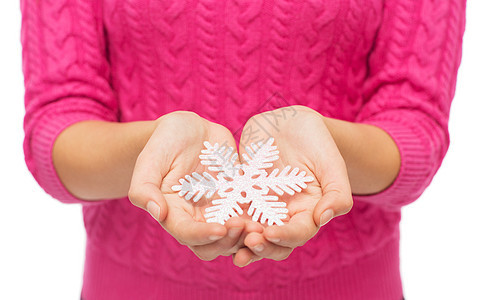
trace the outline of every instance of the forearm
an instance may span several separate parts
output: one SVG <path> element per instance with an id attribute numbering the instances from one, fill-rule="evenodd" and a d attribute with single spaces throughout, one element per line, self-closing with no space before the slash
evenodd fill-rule
<path id="1" fill-rule="evenodd" d="M 359 194 L 364 195 L 377 193 L 385 189 L 392 184 L 398 174 L 400 167 L 400 154 L 397 146 L 391 137 L 383 130 L 375 126 L 355 123 L 324 117 L 324 121 L 335 141 L 345 161 L 353 194 Z"/>
<path id="2" fill-rule="evenodd" d="M 75 124 L 67 128 L 59 135 L 54 144 L 52 156 L 54 165 L 59 177 L 66 188 L 75 196 L 84 200 L 93 200 L 119 198 L 127 196 L 132 174 L 137 157 L 144 147 L 156 127 L 156 121 L 144 121 L 125 123 L 119 123 L 96 121 L 83 121 Z"/>

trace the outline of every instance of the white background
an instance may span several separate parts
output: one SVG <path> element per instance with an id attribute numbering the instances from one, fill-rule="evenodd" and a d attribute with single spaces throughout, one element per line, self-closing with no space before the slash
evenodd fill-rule
<path id="1" fill-rule="evenodd" d="M 23 160 L 22 142 L 23 136 L 22 124 L 24 111 L 23 102 L 23 79 L 21 71 L 20 18 L 19 1 L 0 1 L 0 191 L 1 195 L 0 208 L 0 299 L 79 299 L 82 279 L 85 239 L 80 205 L 63 205 L 46 195 L 36 183 L 28 171 Z M 430 186 L 419 200 L 403 209 L 401 228 L 401 268 L 406 300 L 429 299 L 478 299 L 478 196 L 476 190 L 478 183 L 478 69 L 478 1 L 468 1 L 467 22 L 462 63 L 460 68 L 455 99 L 451 109 L 450 125 L 451 145 L 441 168 Z"/>

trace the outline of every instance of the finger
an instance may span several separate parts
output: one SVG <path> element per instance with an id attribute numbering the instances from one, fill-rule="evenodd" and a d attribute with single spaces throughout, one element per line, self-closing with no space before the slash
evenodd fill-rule
<path id="1" fill-rule="evenodd" d="M 241 218 L 244 222 L 244 227 L 239 239 L 236 244 L 230 251 L 233 255 L 240 249 L 245 247 L 244 242 L 244 240 L 248 234 L 248 233 L 253 232 L 255 232 L 262 233 L 264 229 L 263 225 L 249 219 L 245 219 Z"/>
<path id="2" fill-rule="evenodd" d="M 347 213 L 351 210 L 353 203 L 352 194 L 346 166 L 336 146 L 331 145 L 336 155 L 331 155 L 331 159 L 321 159 L 316 161 L 323 166 L 315 165 L 315 175 L 319 174 L 318 180 L 321 184 L 322 192 L 322 198 L 319 200 L 314 209 L 314 220 L 318 227 L 323 226 L 333 218 Z M 320 170 L 328 170 L 326 171 L 320 172 Z"/>
<path id="3" fill-rule="evenodd" d="M 286 259 L 289 256 L 293 249 L 288 247 L 284 247 L 271 243 L 265 239 L 264 239 L 263 235 L 255 232 L 249 234 L 244 241 L 244 244 L 251 250 L 253 254 L 259 257 L 271 259 L 278 261 Z"/>
<path id="4" fill-rule="evenodd" d="M 332 218 L 348 213 L 351 209 L 353 205 L 352 194 L 344 191 L 340 189 L 330 189 L 324 188 L 324 192 L 323 196 L 314 209 L 314 221 L 319 227 L 323 226 L 331 220 Z"/>
<path id="5" fill-rule="evenodd" d="M 214 258 L 220 255 L 228 256 L 237 251 L 241 247 L 243 246 L 243 237 L 241 242 L 240 240 L 245 226 L 244 220 L 238 217 L 235 217 L 228 220 L 225 224 L 227 234 L 223 237 L 215 242 L 209 243 L 204 245 L 200 245 L 192 247 L 193 251 L 201 256 L 206 258 L 210 257 Z M 240 243 L 241 245 L 237 245 Z"/>
<path id="6" fill-rule="evenodd" d="M 245 227 L 245 231 L 248 233 L 254 232 L 261 233 L 264 231 L 264 226 L 261 224 L 257 222 L 250 220 L 246 220 Z"/>
<path id="7" fill-rule="evenodd" d="M 245 237 L 245 228 L 246 224 L 245 220 L 239 217 L 233 217 L 228 220 L 225 224 L 227 231 L 227 236 L 219 241 L 221 246 L 223 246 L 227 251 L 223 254 L 228 255 L 237 252 L 238 249 L 244 246 L 243 242 Z"/>
<path id="8" fill-rule="evenodd" d="M 128 195 L 129 200 L 136 206 L 146 210 L 151 214 L 151 216 L 159 222 L 163 221 L 166 217 L 168 212 L 168 207 L 166 203 L 165 199 L 163 195 L 157 186 L 151 183 L 136 183 L 132 181 Z"/>
<path id="9" fill-rule="evenodd" d="M 292 248 L 295 248 L 303 245 L 316 234 L 319 228 L 315 223 L 313 217 L 312 212 L 308 211 L 303 211 L 292 216 L 289 222 L 281 226 L 269 226 L 264 231 L 264 236 L 266 240 L 276 245 Z"/>
<path id="10" fill-rule="evenodd" d="M 262 258 L 255 255 L 254 254 L 251 250 L 246 247 L 239 249 L 236 254 L 233 255 L 233 264 L 239 267 L 244 267 L 255 261 L 258 261 L 262 259 Z"/>
<path id="11" fill-rule="evenodd" d="M 200 221 L 195 221 L 190 214 L 180 207 L 171 207 L 166 218 L 161 224 L 165 230 L 178 240 L 179 243 L 190 246 L 210 244 L 222 238 L 226 235 L 227 231 L 225 226 L 217 223 L 208 223 Z"/>
<path id="12" fill-rule="evenodd" d="M 232 246 L 237 242 L 241 235 L 245 227 L 245 222 L 242 218 L 238 217 L 233 217 L 226 221 L 225 226 L 227 230 L 227 235 L 221 242 L 225 244 L 229 244 Z"/>

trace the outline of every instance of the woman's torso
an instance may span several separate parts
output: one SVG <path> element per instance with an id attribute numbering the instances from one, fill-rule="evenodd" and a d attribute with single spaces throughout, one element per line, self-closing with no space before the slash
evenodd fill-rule
<path id="1" fill-rule="evenodd" d="M 163 114 L 177 110 L 189 110 L 227 127 L 238 139 L 244 123 L 254 114 L 275 108 L 297 104 L 306 105 L 325 115 L 352 121 L 364 103 L 363 84 L 368 75 L 367 58 L 373 46 L 375 35 L 380 25 L 382 1 L 202 1 L 104 0 L 103 13 L 108 58 L 111 69 L 111 84 L 119 102 L 121 122 L 156 118 Z M 143 211 L 135 207 L 126 199 L 83 208 L 89 243 L 105 253 L 120 264 L 133 266 L 148 274 L 205 287 L 215 287 L 233 284 L 238 288 L 254 290 L 285 285 L 329 272 L 338 266 L 352 263 L 354 259 L 379 247 L 398 234 L 399 212 L 384 212 L 379 207 L 357 202 L 349 214 L 333 220 L 304 246 L 297 249 L 284 262 L 262 261 L 240 270 L 233 266 L 229 258 L 221 257 L 211 262 L 200 261 L 189 249 L 180 245 Z"/>

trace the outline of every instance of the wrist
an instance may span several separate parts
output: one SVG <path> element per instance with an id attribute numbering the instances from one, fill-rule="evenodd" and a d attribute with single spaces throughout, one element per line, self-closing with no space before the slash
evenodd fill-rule
<path id="1" fill-rule="evenodd" d="M 332 137 L 343 158 L 348 166 L 353 164 L 350 162 L 347 163 L 347 160 L 350 156 L 352 142 L 351 141 L 357 134 L 356 129 L 353 125 L 353 123 L 347 122 L 340 120 L 327 117 L 320 115 L 325 125 Z"/>
<path id="2" fill-rule="evenodd" d="M 83 121 L 72 125 L 63 131 L 58 137 L 54 145 L 52 153 L 53 163 L 60 179 L 69 192 L 76 197 L 83 200 L 94 200 L 120 198 L 126 195 L 135 162 L 139 154 L 143 149 L 156 127 L 156 121 L 117 122 L 95 121 Z"/>
<path id="3" fill-rule="evenodd" d="M 349 122 L 337 119 L 322 117 L 326 126 L 331 134 L 346 164 L 353 194 L 374 194 L 382 191 L 392 184 L 398 174 L 400 167 L 400 153 L 394 140 L 382 129 L 376 126 L 366 124 Z"/>
<path id="4" fill-rule="evenodd" d="M 160 125 L 159 118 L 158 119 L 145 121 L 139 121 L 128 123 L 132 130 L 138 133 L 131 136 L 135 139 L 132 141 L 137 147 L 135 151 L 137 157 L 144 148 L 149 140 Z"/>

